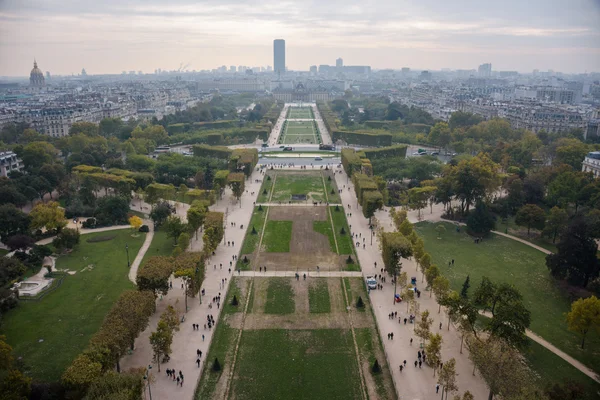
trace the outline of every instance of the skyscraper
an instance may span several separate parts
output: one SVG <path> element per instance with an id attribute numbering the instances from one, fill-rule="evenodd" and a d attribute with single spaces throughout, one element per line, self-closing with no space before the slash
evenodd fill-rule
<path id="1" fill-rule="evenodd" d="M 342 69 L 343 67 L 343 60 L 342 58 L 338 58 L 337 60 L 336 58 L 336 68 L 338 69 Z"/>
<path id="2" fill-rule="evenodd" d="M 274 72 L 277 74 L 285 74 L 285 40 L 281 39 L 276 39 L 273 44 L 274 52 Z"/>
<path id="3" fill-rule="evenodd" d="M 492 67 L 491 63 L 486 63 L 479 66 L 478 71 L 479 76 L 482 77 L 486 78 L 491 77 Z"/>

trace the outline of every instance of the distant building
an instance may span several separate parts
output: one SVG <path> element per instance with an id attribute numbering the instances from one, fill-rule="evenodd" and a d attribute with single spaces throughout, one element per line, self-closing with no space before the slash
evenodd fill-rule
<path id="1" fill-rule="evenodd" d="M 582 162 L 582 172 L 589 172 L 593 173 L 594 177 L 597 178 L 600 176 L 600 152 L 589 152 Z"/>
<path id="2" fill-rule="evenodd" d="M 305 102 L 324 101 L 328 101 L 332 98 L 329 91 L 322 87 L 317 87 L 310 89 L 305 87 L 304 83 L 299 83 L 292 89 L 286 88 L 282 85 L 273 89 L 273 96 L 277 101 L 290 102 Z"/>
<path id="3" fill-rule="evenodd" d="M 337 60 L 336 58 L 336 67 L 337 69 L 341 69 L 343 66 L 343 60 L 342 58 L 338 58 Z"/>
<path id="4" fill-rule="evenodd" d="M 22 160 L 18 158 L 18 157 L 14 152 L 10 151 L 5 152 L 0 152 L 0 176 L 4 177 L 8 177 L 8 173 L 12 171 L 21 171 L 25 168 Z"/>
<path id="5" fill-rule="evenodd" d="M 85 68 L 82 68 L 81 75 L 83 76 L 87 76 L 87 72 L 86 72 Z"/>
<path id="6" fill-rule="evenodd" d="M 34 60 L 34 63 L 33 68 L 30 73 L 30 86 L 33 88 L 40 88 L 45 86 L 45 80 L 43 72 L 39 69 L 36 60 Z"/>
<path id="7" fill-rule="evenodd" d="M 231 65 L 229 71 L 232 72 L 236 72 L 237 68 L 236 70 L 236 66 Z"/>
<path id="8" fill-rule="evenodd" d="M 422 71 L 420 74 L 420 80 L 425 81 L 427 81 L 431 80 L 432 76 L 432 74 L 428 71 Z"/>
<path id="9" fill-rule="evenodd" d="M 281 39 L 275 39 L 273 44 L 274 56 L 274 72 L 277 74 L 285 74 L 285 40 Z"/>
<path id="10" fill-rule="evenodd" d="M 316 75 L 318 72 L 318 67 L 316 65 L 312 65 L 311 67 L 310 65 L 309 71 L 312 75 Z"/>
<path id="11" fill-rule="evenodd" d="M 492 67 L 491 63 L 486 63 L 481 65 L 480 65 L 478 69 L 478 73 L 480 77 L 487 78 L 491 77 Z"/>

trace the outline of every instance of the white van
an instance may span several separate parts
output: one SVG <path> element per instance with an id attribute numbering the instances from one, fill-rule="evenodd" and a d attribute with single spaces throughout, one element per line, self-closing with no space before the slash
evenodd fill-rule
<path id="1" fill-rule="evenodd" d="M 366 279 L 366 283 L 368 288 L 372 290 L 376 290 L 377 288 L 377 282 L 374 276 L 367 276 Z"/>

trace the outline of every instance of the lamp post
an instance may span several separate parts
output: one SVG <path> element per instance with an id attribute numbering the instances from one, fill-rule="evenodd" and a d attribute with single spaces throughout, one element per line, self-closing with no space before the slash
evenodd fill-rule
<path id="1" fill-rule="evenodd" d="M 151 388 L 150 371 L 152 369 L 152 365 L 149 364 L 145 372 L 143 379 L 146 380 L 147 380 L 148 383 L 149 399 L 152 400 Z"/>
<path id="2" fill-rule="evenodd" d="M 401 268 L 402 267 L 402 263 L 401 262 L 394 266 L 394 294 L 393 303 L 395 306 L 395 302 L 397 291 L 397 280 L 398 272 Z"/>
<path id="3" fill-rule="evenodd" d="M 127 242 L 125 246 L 127 257 L 127 263 L 129 269 L 130 266 L 130 262 L 128 249 L 128 245 Z"/>

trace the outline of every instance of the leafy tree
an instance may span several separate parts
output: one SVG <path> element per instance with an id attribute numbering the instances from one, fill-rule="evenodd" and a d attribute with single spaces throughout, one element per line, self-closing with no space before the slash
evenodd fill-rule
<path id="1" fill-rule="evenodd" d="M 451 139 L 450 130 L 447 123 L 443 122 L 437 122 L 431 129 L 428 136 L 428 140 L 431 144 L 440 148 L 445 148 L 449 144 Z"/>
<path id="2" fill-rule="evenodd" d="M 438 224 L 435 229 L 437 233 L 437 238 L 440 239 L 441 239 L 442 234 L 446 232 L 446 229 L 444 225 L 440 224 Z"/>
<path id="3" fill-rule="evenodd" d="M 586 287 L 590 281 L 598 277 L 600 270 L 600 262 L 596 256 L 597 250 L 597 245 L 595 241 L 591 236 L 587 224 L 579 219 L 575 219 L 567 229 L 561 240 L 557 245 L 557 253 L 546 255 L 546 264 L 553 276 L 558 279 L 567 279 L 569 283 L 582 287 Z"/>
<path id="4" fill-rule="evenodd" d="M 435 280 L 440 274 L 441 273 L 438 267 L 434 264 L 429 267 L 425 272 L 425 276 L 427 284 L 427 286 L 431 288 L 432 287 Z"/>
<path id="5" fill-rule="evenodd" d="M 4 205 L 11 204 L 17 207 L 22 207 L 27 203 L 28 199 L 31 200 L 35 199 L 35 197 L 31 198 L 26 197 L 26 196 L 18 191 L 14 186 L 10 185 L 2 185 L 0 188 L 0 205 Z M 0 177 L 0 181 L 7 178 Z M 37 198 L 37 193 L 32 189 L 34 192 L 34 194 Z"/>
<path id="6" fill-rule="evenodd" d="M 485 196 L 494 192 L 500 184 L 500 179 L 498 173 L 499 166 L 492 161 L 485 153 L 480 153 L 479 155 L 468 160 L 463 160 L 459 162 L 457 166 L 445 171 L 453 177 L 455 194 L 461 201 L 461 208 L 463 213 L 468 212 L 471 205 Z"/>
<path id="7" fill-rule="evenodd" d="M 167 201 L 162 201 L 156 204 L 155 204 L 150 214 L 150 216 L 154 223 L 156 229 L 160 228 L 170 215 L 174 213 L 174 209 Z"/>
<path id="8" fill-rule="evenodd" d="M 364 218 L 369 218 L 369 224 L 376 211 L 383 207 L 383 195 L 378 191 L 368 191 L 363 194 L 362 199 L 362 210 Z"/>
<path id="9" fill-rule="evenodd" d="M 450 289 L 449 290 L 450 285 L 449 280 L 441 275 L 436 277 L 433 281 L 432 290 L 435 294 L 439 304 L 439 308 L 438 313 L 441 311 L 441 307 L 442 303 L 445 299 L 448 294 Z"/>
<path id="10" fill-rule="evenodd" d="M 463 284 L 462 287 L 460 294 L 461 297 L 465 299 L 469 298 L 468 297 L 468 291 L 470 287 L 470 276 L 468 275 Z"/>
<path id="11" fill-rule="evenodd" d="M 584 349 L 585 339 L 587 334 L 590 329 L 594 327 L 597 332 L 600 332 L 600 301 L 595 295 L 584 299 L 579 299 L 571 304 L 571 310 L 567 315 L 568 329 L 582 335 L 581 349 Z"/>
<path id="12" fill-rule="evenodd" d="M 93 359 L 86 353 L 80 353 L 62 375 L 61 381 L 66 387 L 74 389 L 84 389 L 101 376 L 103 367 L 101 363 Z"/>
<path id="13" fill-rule="evenodd" d="M 552 242 L 555 243 L 557 236 L 561 235 L 564 231 L 568 225 L 568 214 L 566 210 L 559 208 L 555 206 L 551 209 L 547 219 L 543 233 L 545 235 L 548 237 L 552 237 Z"/>
<path id="14" fill-rule="evenodd" d="M 433 323 L 433 318 L 430 318 L 430 314 L 428 310 L 426 310 L 421 314 L 421 318 L 415 329 L 415 333 L 418 337 L 422 339 L 422 343 L 428 340 L 431 334 L 431 327 Z"/>
<path id="15" fill-rule="evenodd" d="M 400 272 L 398 268 L 399 268 L 401 258 L 409 258 L 412 254 L 412 246 L 409 240 L 403 235 L 397 232 L 382 232 L 380 235 L 380 245 L 385 268 L 388 273 L 394 275 Z"/>
<path id="16" fill-rule="evenodd" d="M 185 251 L 189 245 L 190 240 L 190 236 L 188 233 L 184 232 L 182 233 L 181 233 L 177 239 L 177 247 L 181 252 Z"/>
<path id="17" fill-rule="evenodd" d="M 400 233 L 406 237 L 410 236 L 413 230 L 413 226 L 412 225 L 408 220 L 409 219 L 404 219 L 404 220 L 400 225 L 398 228 L 399 233 Z"/>
<path id="18" fill-rule="evenodd" d="M 429 343 L 425 347 L 425 353 L 427 357 L 427 363 L 432 366 L 434 373 L 434 377 L 437 369 L 439 365 L 441 357 L 441 353 L 442 337 L 438 334 L 430 334 Z"/>
<path id="19" fill-rule="evenodd" d="M 194 201 L 189 209 L 188 208 L 187 215 L 188 224 L 191 231 L 195 232 L 197 240 L 198 231 L 202 225 L 203 225 L 207 210 L 206 206 L 202 203 L 198 201 Z"/>
<path id="20" fill-rule="evenodd" d="M 511 180 L 507 187 L 508 194 L 507 199 L 509 209 L 511 213 L 520 208 L 525 202 L 525 198 L 524 185 L 522 179 L 516 178 Z"/>
<path id="21" fill-rule="evenodd" d="M 165 321 L 161 320 L 158 324 L 156 331 L 152 332 L 149 339 L 151 346 L 153 350 L 154 357 L 154 361 L 158 364 L 158 370 L 160 373 L 160 367 L 161 361 L 163 357 L 169 355 L 171 352 L 171 346 L 173 339 L 173 331 L 170 329 Z"/>
<path id="22" fill-rule="evenodd" d="M 16 152 L 23 161 L 26 169 L 32 172 L 37 171 L 45 164 L 51 164 L 55 161 L 59 151 L 49 142 L 36 141 L 28 144 L 20 149 L 15 149 Z"/>
<path id="23" fill-rule="evenodd" d="M 96 208 L 94 215 L 98 226 L 107 226 L 119 224 L 124 224 L 128 223 L 130 205 L 129 207 L 130 200 L 128 197 L 122 196 L 106 196 L 98 199 Z"/>
<path id="24" fill-rule="evenodd" d="M 446 399 L 448 395 L 448 392 L 453 393 L 459 390 L 456 381 L 457 374 L 456 369 L 456 361 L 453 357 L 450 360 L 446 361 L 440 371 L 438 378 L 438 384 L 442 385 L 443 389 L 446 394 Z"/>
<path id="25" fill-rule="evenodd" d="M 233 173 L 233 172 L 228 175 L 227 182 L 231 189 L 235 197 L 240 203 L 241 208 L 241 202 L 240 200 L 245 190 L 245 177 L 244 173 Z"/>
<path id="26" fill-rule="evenodd" d="M 555 383 L 548 387 L 545 392 L 549 400 L 577 400 L 585 398 L 585 388 L 581 384 L 570 380 L 565 381 L 567 382 L 561 383 Z"/>
<path id="27" fill-rule="evenodd" d="M 487 235 L 490 231 L 494 229 L 495 225 L 494 217 L 489 210 L 486 204 L 482 201 L 478 201 L 473 212 L 469 213 L 467 221 L 467 226 L 470 232 L 476 235 Z"/>
<path id="28" fill-rule="evenodd" d="M 539 230 L 543 229 L 546 219 L 546 215 L 543 209 L 538 206 L 534 204 L 527 204 L 520 208 L 516 215 L 515 221 L 517 225 L 522 226 L 526 226 L 528 230 L 527 233 L 530 234 L 531 227 Z"/>
<path id="29" fill-rule="evenodd" d="M 166 295 L 169 289 L 169 279 L 173 271 L 172 259 L 170 257 L 154 256 L 148 259 L 140 268 L 137 275 L 136 282 L 139 290 L 151 290 L 156 296 L 160 293 L 161 294 Z"/>
<path id="30" fill-rule="evenodd" d="M 488 399 L 492 400 L 494 396 L 498 396 L 502 398 L 516 398 L 524 393 L 530 386 L 533 379 L 528 368 L 522 361 L 522 356 L 520 352 L 502 339 L 491 335 L 487 340 L 481 340 L 471 336 L 467 338 L 467 343 L 469 350 L 469 358 L 472 360 L 480 374 L 486 382 L 490 391 Z"/>
<path id="31" fill-rule="evenodd" d="M 431 257 L 429 253 L 425 253 L 419 258 L 418 265 L 419 268 L 422 273 L 422 283 L 425 276 L 426 272 L 431 265 L 431 261 L 432 261 Z"/>
<path id="32" fill-rule="evenodd" d="M 47 203 L 40 203 L 36 204 L 30 213 L 31 221 L 31 229 L 39 229 L 44 228 L 48 230 L 61 230 L 67 223 L 65 219 L 64 211 L 57 202 L 49 202 Z"/>
<path id="33" fill-rule="evenodd" d="M 581 171 L 581 165 L 584 158 L 589 150 L 586 144 L 577 139 L 569 138 L 561 138 L 556 143 L 556 157 L 553 163 L 555 165 L 566 164 L 571 166 L 576 171 Z"/>
<path id="34" fill-rule="evenodd" d="M 143 222 L 141 218 L 137 216 L 134 215 L 130 217 L 128 221 L 130 225 L 134 231 L 138 231 L 141 226 L 142 226 Z"/>
<path id="35" fill-rule="evenodd" d="M 166 220 L 162 226 L 167 234 L 167 237 L 173 238 L 175 244 L 180 235 L 188 230 L 187 224 L 185 224 L 178 216 L 170 215 Z"/>
<path id="36" fill-rule="evenodd" d="M 73 249 L 80 241 L 80 234 L 78 230 L 69 228 L 66 228 L 61 230 L 52 243 L 55 248 L 60 251 L 67 249 Z"/>
<path id="37" fill-rule="evenodd" d="M 17 234 L 10 237 L 6 242 L 7 247 L 12 251 L 19 250 L 23 251 L 35 244 L 35 240 L 28 235 Z"/>

